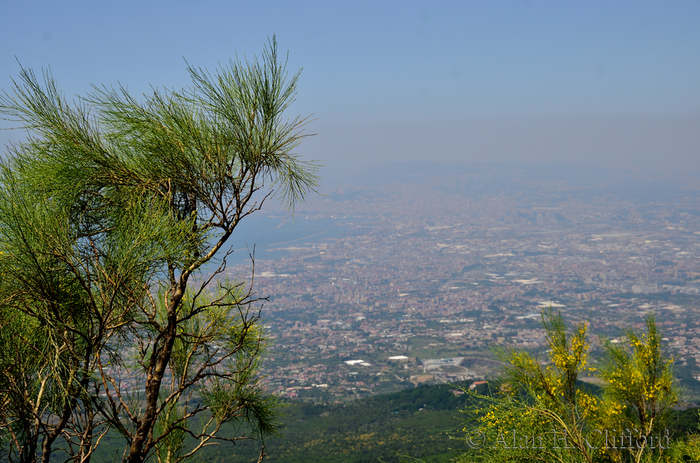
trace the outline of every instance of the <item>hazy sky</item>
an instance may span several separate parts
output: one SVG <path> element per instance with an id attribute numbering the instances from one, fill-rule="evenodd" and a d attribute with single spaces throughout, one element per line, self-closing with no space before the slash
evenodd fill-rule
<path id="1" fill-rule="evenodd" d="M 92 83 L 123 84 L 136 94 L 149 90 L 149 85 L 179 87 L 189 83 L 184 61 L 210 68 L 237 55 L 258 55 L 271 35 L 275 33 L 281 50 L 289 50 L 290 71 L 303 67 L 297 101 L 289 115 L 314 115 L 308 130 L 319 135 L 307 140 L 299 151 L 332 164 L 341 161 L 359 163 L 411 160 L 547 161 L 644 169 L 700 169 L 700 1 L 353 1 L 229 1 L 207 2 L 176 1 L 122 2 L 30 1 L 0 0 L 0 88 L 8 90 L 21 65 L 38 70 L 49 67 L 66 94 L 85 94 Z M 0 142 L 21 138 L 21 133 L 2 131 Z"/>

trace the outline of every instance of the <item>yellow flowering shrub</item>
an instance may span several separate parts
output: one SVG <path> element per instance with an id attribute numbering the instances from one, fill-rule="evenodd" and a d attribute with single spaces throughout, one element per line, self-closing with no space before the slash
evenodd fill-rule
<path id="1" fill-rule="evenodd" d="M 669 438 L 665 431 L 665 414 L 678 399 L 678 389 L 675 384 L 672 368 L 673 359 L 664 356 L 661 350 L 661 337 L 652 314 L 646 318 L 646 333 L 627 332 L 625 341 L 616 344 L 604 342 L 605 352 L 597 369 L 589 364 L 588 324 L 581 322 L 572 331 L 567 331 L 562 315 L 550 309 L 542 314 L 548 350 L 546 359 L 540 360 L 527 352 L 505 348 L 495 350 L 505 365 L 500 389 L 490 396 L 471 393 L 475 405 L 464 411 L 472 421 L 461 430 L 473 451 L 456 460 L 460 462 L 473 461 L 476 452 L 481 461 L 633 462 L 650 461 L 675 461 L 668 444 Z M 596 372 L 605 382 L 600 395 L 584 387 L 577 377 L 584 372 Z M 697 453 L 697 440 L 688 439 L 683 445 L 683 458 Z"/>

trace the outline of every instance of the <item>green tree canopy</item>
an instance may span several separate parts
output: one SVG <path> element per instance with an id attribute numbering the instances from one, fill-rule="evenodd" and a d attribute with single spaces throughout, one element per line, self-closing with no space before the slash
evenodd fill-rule
<path id="1" fill-rule="evenodd" d="M 524 351 L 505 349 L 496 351 L 505 365 L 499 391 L 489 397 L 473 394 L 475 404 L 464 411 L 470 419 L 463 429 L 468 444 L 475 450 L 459 458 L 458 462 L 475 461 L 612 462 L 677 461 L 684 455 L 700 456 L 697 451 L 684 443 L 671 447 L 667 420 L 670 409 L 679 399 L 679 390 L 673 379 L 672 359 L 664 354 L 654 314 L 646 316 L 646 332 L 628 331 L 622 340 L 602 342 L 604 350 L 597 369 L 590 364 L 588 355 L 590 347 L 587 324 L 582 322 L 569 332 L 561 314 L 550 309 L 541 314 L 548 347 L 546 358 L 540 359 Z M 577 380 L 584 372 L 596 372 L 603 381 L 601 392 Z"/>
<path id="2" fill-rule="evenodd" d="M 270 196 L 277 195 L 290 207 L 316 188 L 315 164 L 303 160 L 293 152 L 304 137 L 304 119 L 283 116 L 296 95 L 297 73 L 289 77 L 273 38 L 260 60 L 232 62 L 212 72 L 188 65 L 192 85 L 180 90 L 158 90 L 137 99 L 124 88 L 94 87 L 93 92 L 76 100 L 65 99 L 49 72 L 40 77 L 23 68 L 12 90 L 0 95 L 0 110 L 4 118 L 18 122 L 28 133 L 26 141 L 8 147 L 0 169 L 0 353 L 0 430 L 7 457 L 21 461 L 48 460 L 57 444 L 69 459 L 88 460 L 106 429 L 116 429 L 128 442 L 123 458 L 135 463 L 156 454 L 160 461 L 177 462 L 218 439 L 262 437 L 277 430 L 272 399 L 265 394 L 256 371 L 266 339 L 252 285 L 229 281 L 225 276 L 229 241 L 240 221 L 259 210 Z M 221 433 L 223 423 L 246 422 L 253 435 L 228 436 Z"/>

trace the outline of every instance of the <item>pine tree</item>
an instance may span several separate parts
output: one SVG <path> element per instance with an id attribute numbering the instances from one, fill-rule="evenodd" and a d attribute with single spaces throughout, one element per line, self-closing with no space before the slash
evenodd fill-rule
<path id="1" fill-rule="evenodd" d="M 12 92 L 0 96 L 0 110 L 5 118 L 18 122 L 30 133 L 26 141 L 9 147 L 0 170 L 0 369 L 0 429 L 6 454 L 21 461 L 48 460 L 57 447 L 74 460 L 87 461 L 108 428 L 118 431 L 128 442 L 123 459 L 140 463 L 155 454 L 161 461 L 178 462 L 215 441 L 267 436 L 277 430 L 274 398 L 265 394 L 257 371 L 267 340 L 252 285 L 225 279 L 226 257 L 236 227 L 275 194 L 291 207 L 315 189 L 315 164 L 303 161 L 294 151 L 304 137 L 305 119 L 282 116 L 295 98 L 298 73 L 289 77 L 273 39 L 259 60 L 230 63 L 212 73 L 189 65 L 192 86 L 179 90 L 155 90 L 139 99 L 123 88 L 95 87 L 91 94 L 71 102 L 64 97 L 49 72 L 41 78 L 23 68 Z M 222 425 L 232 422 L 245 422 L 252 433 L 236 436 L 223 435 Z"/>

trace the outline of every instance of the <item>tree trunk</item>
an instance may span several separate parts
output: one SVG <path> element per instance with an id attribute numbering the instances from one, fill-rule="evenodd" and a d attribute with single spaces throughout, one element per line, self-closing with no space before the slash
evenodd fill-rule
<path id="1" fill-rule="evenodd" d="M 177 312 L 186 284 L 179 284 L 168 308 L 168 323 L 164 331 L 160 348 L 154 348 L 154 353 L 151 362 L 152 368 L 147 377 L 146 394 L 146 408 L 142 417 L 138 422 L 137 432 L 131 443 L 129 454 L 129 463 L 140 463 L 144 461 L 150 448 L 148 442 L 157 418 L 156 414 L 160 392 L 161 383 L 170 359 L 176 335 L 177 319 Z"/>

